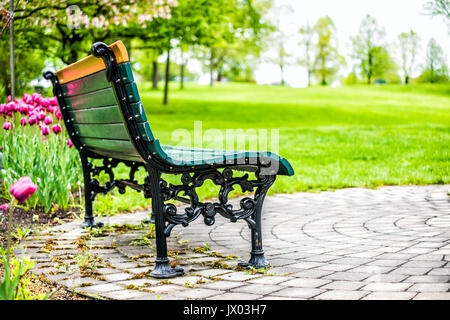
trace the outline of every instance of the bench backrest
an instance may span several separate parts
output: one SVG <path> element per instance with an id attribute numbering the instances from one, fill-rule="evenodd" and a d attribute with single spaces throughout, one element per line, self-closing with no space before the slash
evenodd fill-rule
<path id="1" fill-rule="evenodd" d="M 123 110 L 113 83 L 108 80 L 106 67 L 103 59 L 91 55 L 56 72 L 56 76 L 61 89 L 63 107 L 68 112 L 62 112 L 71 135 L 72 140 L 78 140 L 82 147 L 95 154 L 103 156 L 133 161 L 143 161 L 142 157 L 132 141 L 137 138 L 132 135 L 127 127 Z M 133 75 L 127 51 L 123 43 L 119 40 L 110 46 L 116 59 L 118 72 L 120 76 L 121 83 L 126 92 L 127 102 L 127 107 L 132 114 L 137 124 L 139 136 L 151 148 L 150 152 L 164 158 L 164 155 L 153 135 L 145 113 Z"/>

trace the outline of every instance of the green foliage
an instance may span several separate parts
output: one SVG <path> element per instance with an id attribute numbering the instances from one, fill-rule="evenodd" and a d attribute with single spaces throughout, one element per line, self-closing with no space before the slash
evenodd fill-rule
<path id="1" fill-rule="evenodd" d="M 368 84 L 371 84 L 374 78 L 382 78 L 385 73 L 391 73 L 393 69 L 397 68 L 394 61 L 390 56 L 385 46 L 384 42 L 385 30 L 379 27 L 375 19 L 372 16 L 368 15 L 363 20 L 356 36 L 351 38 L 353 52 L 352 56 L 358 63 L 358 67 L 361 74 L 367 81 Z"/>
<path id="2" fill-rule="evenodd" d="M 19 31 L 16 33 L 15 46 L 15 67 L 16 89 L 16 95 L 21 95 L 29 86 L 30 81 L 41 76 L 44 63 L 46 57 L 42 50 L 36 46 L 36 33 Z M 9 47 L 9 37 L 4 33 L 0 38 L 0 47 L 5 49 L 0 56 L 0 70 L 3 70 L 0 74 L 0 97 L 3 90 L 4 97 L 10 95 L 10 57 L 9 50 L 5 50 Z"/>
<path id="3" fill-rule="evenodd" d="M 314 27 L 318 38 L 315 48 L 315 57 L 313 70 L 321 85 L 326 85 L 330 83 L 338 71 L 340 66 L 345 65 L 345 59 L 338 52 L 337 45 L 336 28 L 332 19 L 328 16 L 319 19 Z"/>
<path id="4" fill-rule="evenodd" d="M 33 268 L 34 264 L 28 257 L 23 257 L 21 261 L 12 258 L 12 269 L 4 256 L 2 256 L 4 271 L 2 282 L 0 284 L 0 300 L 47 300 L 50 293 L 42 294 L 33 294 L 29 288 L 31 280 L 27 275 L 27 272 Z"/>
<path id="5" fill-rule="evenodd" d="M 426 64 L 423 69 L 423 73 L 419 77 L 417 80 L 420 83 L 428 82 L 431 83 L 445 83 L 449 81 L 448 67 L 446 63 L 446 59 L 442 48 L 437 42 L 434 38 L 431 38 L 427 46 L 426 60 Z"/>
<path id="6" fill-rule="evenodd" d="M 408 32 L 403 32 L 398 36 L 397 41 L 401 59 L 401 66 L 404 76 L 404 83 L 408 84 L 415 65 L 417 52 L 419 47 L 420 38 L 418 34 L 412 30 Z"/>
<path id="7" fill-rule="evenodd" d="M 4 275 L 2 281 L 0 285 L 0 300 L 14 300 L 17 295 L 17 290 L 19 282 L 23 267 L 22 263 L 19 264 L 19 268 L 13 273 L 11 278 L 11 272 L 10 267 L 5 257 L 3 257 Z"/>

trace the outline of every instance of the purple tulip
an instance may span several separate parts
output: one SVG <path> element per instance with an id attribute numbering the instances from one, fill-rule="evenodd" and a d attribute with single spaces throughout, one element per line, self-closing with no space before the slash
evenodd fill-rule
<path id="1" fill-rule="evenodd" d="M 26 176 L 22 177 L 15 182 L 10 189 L 10 192 L 13 197 L 20 203 L 21 203 L 25 202 L 37 189 L 39 187 L 32 182 L 30 177 Z"/>

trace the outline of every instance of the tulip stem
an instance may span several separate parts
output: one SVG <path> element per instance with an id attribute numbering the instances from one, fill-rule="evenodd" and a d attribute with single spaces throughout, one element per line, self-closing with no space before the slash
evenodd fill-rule
<path id="1" fill-rule="evenodd" d="M 7 253 L 6 251 L 7 256 L 7 260 L 8 266 L 10 263 L 10 257 L 11 243 L 12 221 L 14 206 L 14 197 L 12 197 L 10 204 L 8 220 L 7 242 Z"/>

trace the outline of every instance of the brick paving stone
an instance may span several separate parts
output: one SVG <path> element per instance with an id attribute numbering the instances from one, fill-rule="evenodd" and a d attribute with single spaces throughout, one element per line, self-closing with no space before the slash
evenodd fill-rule
<path id="1" fill-rule="evenodd" d="M 417 296 L 414 297 L 414 300 L 450 300 L 450 292 L 424 292 L 422 293 L 418 293 Z"/>
<path id="2" fill-rule="evenodd" d="M 221 294 L 221 291 L 202 288 L 194 288 L 192 289 L 183 289 L 172 292 L 171 294 L 177 297 L 188 299 L 204 299 L 212 297 Z"/>
<path id="3" fill-rule="evenodd" d="M 293 277 L 283 276 L 264 276 L 266 277 L 262 277 L 254 279 L 248 280 L 247 283 L 262 284 L 278 284 L 294 279 Z"/>
<path id="4" fill-rule="evenodd" d="M 298 278 L 284 282 L 281 283 L 280 286 L 297 287 L 313 288 L 317 288 L 327 284 L 331 282 L 332 280 L 317 279 L 305 278 Z"/>
<path id="5" fill-rule="evenodd" d="M 378 282 L 374 282 L 362 287 L 362 290 L 371 291 L 386 291 L 391 292 L 404 291 L 408 289 L 411 285 L 410 283 L 388 283 Z"/>
<path id="6" fill-rule="evenodd" d="M 234 292 L 238 292 L 255 294 L 259 294 L 266 295 L 280 290 L 281 287 L 276 285 L 262 284 L 247 284 L 245 285 L 234 288 L 233 288 L 229 291 Z"/>
<path id="7" fill-rule="evenodd" d="M 321 286 L 321 289 L 330 289 L 334 290 L 351 291 L 357 290 L 361 288 L 366 284 L 365 282 L 355 281 L 333 281 L 323 286 Z"/>
<path id="8" fill-rule="evenodd" d="M 83 287 L 79 290 L 84 292 L 98 294 L 107 292 L 112 291 L 116 291 L 124 289 L 124 287 L 114 283 L 103 283 L 105 284 L 101 284 L 85 287 Z"/>
<path id="9" fill-rule="evenodd" d="M 120 285 L 127 286 L 135 286 L 139 287 L 144 286 L 151 286 L 156 285 L 160 282 L 158 280 L 152 279 L 133 279 L 131 280 L 117 281 L 116 283 Z"/>
<path id="10" fill-rule="evenodd" d="M 373 292 L 369 294 L 362 298 L 364 300 L 410 300 L 416 296 L 418 294 L 414 292 Z"/>
<path id="11" fill-rule="evenodd" d="M 125 289 L 125 290 L 112 291 L 108 292 L 104 292 L 100 294 L 103 298 L 104 297 L 116 300 L 135 299 L 141 297 L 148 296 L 148 293 L 146 292 L 135 290 L 129 290 Z"/>
<path id="12" fill-rule="evenodd" d="M 300 288 L 296 287 L 298 288 L 288 288 L 277 291 L 276 294 L 272 294 L 274 295 L 283 297 L 294 298 L 306 298 L 304 299 L 312 298 L 324 292 L 325 292 L 325 290 L 314 288 Z"/>
<path id="13" fill-rule="evenodd" d="M 111 282 L 127 280 L 131 278 L 132 276 L 131 274 L 123 272 L 118 272 L 120 273 L 107 274 L 102 276 L 107 280 L 105 281 Z"/>
<path id="14" fill-rule="evenodd" d="M 329 290 L 315 297 L 315 299 L 326 300 L 358 300 L 369 294 L 369 292 L 363 291 L 357 291 L 337 290 Z"/>
<path id="15" fill-rule="evenodd" d="M 257 300 L 262 298 L 263 296 L 262 295 L 245 293 L 229 292 L 221 294 L 219 294 L 211 297 L 209 300 Z"/>
<path id="16" fill-rule="evenodd" d="M 450 293 L 450 283 L 417 283 L 419 284 L 415 284 L 408 289 L 408 291 L 423 292 L 442 292 L 449 291 Z"/>
<path id="17" fill-rule="evenodd" d="M 365 273 L 344 272 L 338 272 L 331 274 L 324 277 L 322 278 L 324 279 L 347 281 L 360 281 L 365 279 L 371 276 L 371 274 Z"/>
<path id="18" fill-rule="evenodd" d="M 198 285 L 198 287 L 206 288 L 208 289 L 223 290 L 223 291 L 231 289 L 238 287 L 244 286 L 245 284 L 244 282 L 230 281 L 213 281 L 207 283 Z"/>
<path id="19" fill-rule="evenodd" d="M 446 283 L 450 281 L 450 276 L 432 275 L 425 275 L 423 276 L 411 276 L 405 279 L 404 282 L 421 283 Z"/>

